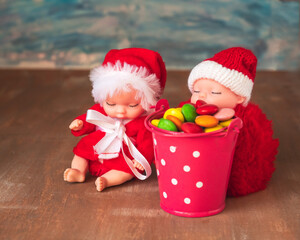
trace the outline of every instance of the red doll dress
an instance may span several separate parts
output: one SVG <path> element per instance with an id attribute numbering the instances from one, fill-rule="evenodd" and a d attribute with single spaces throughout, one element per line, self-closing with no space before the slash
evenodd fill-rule
<path id="1" fill-rule="evenodd" d="M 100 176 L 113 169 L 125 172 L 134 175 L 124 159 L 122 151 L 117 158 L 109 159 L 99 160 L 99 155 L 95 152 L 94 147 L 106 134 L 100 130 L 96 130 L 96 125 L 86 122 L 86 113 L 75 118 L 82 120 L 84 124 L 82 129 L 78 131 L 71 131 L 74 136 L 81 136 L 87 133 L 87 135 L 83 137 L 73 149 L 74 154 L 85 159 L 89 161 L 89 165 L 88 163 L 90 173 L 94 176 Z M 145 128 L 144 121 L 147 116 L 141 116 L 129 122 L 125 125 L 126 129 L 126 135 L 131 139 L 135 146 L 141 154 L 145 157 L 149 164 L 153 163 L 154 157 L 153 149 L 152 134 Z M 97 111 L 106 116 L 107 116 L 104 110 L 99 104 L 96 104 L 89 109 Z M 123 143 L 124 152 L 128 157 L 132 159 L 132 157 L 129 151 L 127 146 Z"/>

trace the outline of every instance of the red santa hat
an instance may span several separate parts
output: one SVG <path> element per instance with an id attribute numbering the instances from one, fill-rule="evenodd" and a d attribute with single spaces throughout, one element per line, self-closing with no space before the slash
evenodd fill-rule
<path id="1" fill-rule="evenodd" d="M 113 49 L 108 52 L 101 66 L 94 68 L 90 74 L 90 79 L 92 82 L 93 87 L 92 92 L 95 102 L 102 103 L 106 98 L 121 90 L 125 91 L 129 91 L 131 87 L 138 91 L 137 97 L 141 97 L 141 103 L 144 109 L 148 111 L 151 105 L 155 105 L 157 101 L 162 95 L 166 82 L 166 70 L 165 65 L 159 53 L 148 49 L 138 48 L 128 48 L 126 49 L 117 50 Z"/>
<path id="2" fill-rule="evenodd" d="M 256 73 L 257 59 L 255 55 L 249 50 L 244 48 L 238 47 L 234 47 L 222 51 L 216 54 L 211 58 L 205 60 L 200 63 L 193 68 L 189 76 L 188 81 L 188 86 L 191 92 L 192 92 L 195 81 L 202 78 L 212 79 L 218 82 L 232 91 L 237 95 L 245 97 L 243 104 L 245 107 L 247 105 L 250 99 Z"/>

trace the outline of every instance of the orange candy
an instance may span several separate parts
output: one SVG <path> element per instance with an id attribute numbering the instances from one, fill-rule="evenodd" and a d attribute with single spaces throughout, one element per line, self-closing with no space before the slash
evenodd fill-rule
<path id="1" fill-rule="evenodd" d="M 172 115 L 167 115 L 166 118 L 167 119 L 173 122 L 180 131 L 181 129 L 182 122 L 176 117 Z"/>
<path id="2" fill-rule="evenodd" d="M 202 127 L 207 127 L 209 128 L 217 126 L 219 121 L 215 117 L 208 115 L 202 115 L 197 117 L 196 116 L 195 123 L 198 125 Z"/>

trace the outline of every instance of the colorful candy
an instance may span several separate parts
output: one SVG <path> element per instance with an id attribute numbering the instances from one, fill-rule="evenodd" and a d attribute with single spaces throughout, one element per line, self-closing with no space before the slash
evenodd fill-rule
<path id="1" fill-rule="evenodd" d="M 226 121 L 222 121 L 218 124 L 224 127 L 228 127 L 232 121 L 232 119 L 230 119 Z"/>
<path id="2" fill-rule="evenodd" d="M 214 117 L 210 115 L 201 115 L 197 117 L 196 116 L 195 123 L 198 125 L 202 127 L 207 127 L 209 128 L 217 126 L 219 121 Z"/>
<path id="3" fill-rule="evenodd" d="M 207 104 L 205 101 L 201 100 L 197 100 L 195 106 L 197 110 L 200 106 Z"/>
<path id="4" fill-rule="evenodd" d="M 217 125 L 217 126 L 209 128 L 205 128 L 204 131 L 206 133 L 215 131 L 219 130 L 223 128 L 223 126 L 219 125 Z"/>
<path id="5" fill-rule="evenodd" d="M 229 108 L 224 108 L 220 109 L 215 115 L 214 113 L 214 117 L 218 119 L 220 121 L 225 121 L 230 119 L 234 116 L 235 112 L 233 109 Z"/>
<path id="6" fill-rule="evenodd" d="M 180 131 L 186 133 L 207 133 L 219 130 L 229 126 L 235 113 L 234 109 L 228 108 L 223 108 L 219 109 L 216 105 L 208 104 L 202 100 L 198 100 L 195 104 L 184 104 L 179 108 L 171 108 L 166 111 L 161 119 L 155 119 L 151 120 L 151 123 L 159 128 L 170 131 L 176 132 Z"/>
<path id="7" fill-rule="evenodd" d="M 167 119 L 161 118 L 159 121 L 158 125 L 157 127 L 162 129 L 170 131 L 174 131 L 176 132 L 178 131 L 176 126 L 172 121 Z"/>
<path id="8" fill-rule="evenodd" d="M 181 130 L 182 122 L 176 117 L 172 115 L 167 115 L 166 119 L 167 119 L 173 122 L 176 126 L 178 130 Z"/>
<path id="9" fill-rule="evenodd" d="M 184 104 L 182 107 L 181 111 L 183 115 L 186 122 L 194 122 L 196 117 L 197 117 L 196 109 L 193 105 L 189 104 Z"/>
<path id="10" fill-rule="evenodd" d="M 151 122 L 151 124 L 157 127 L 160 120 L 158 119 L 153 119 Z"/>
<path id="11" fill-rule="evenodd" d="M 198 113 L 196 114 L 203 115 L 212 115 L 218 112 L 219 108 L 215 105 L 211 104 L 205 104 L 197 108 L 196 112 Z"/>
<path id="12" fill-rule="evenodd" d="M 176 108 L 171 108 L 167 110 L 164 115 L 163 117 L 165 120 L 167 116 L 170 115 L 171 115 L 177 118 L 182 122 L 184 122 L 184 117 L 182 113 Z"/>
<path id="13" fill-rule="evenodd" d="M 182 131 L 186 133 L 202 133 L 203 131 L 203 129 L 201 127 L 194 123 L 190 122 L 185 122 L 187 123 L 183 123 L 181 127 L 182 127 Z"/>

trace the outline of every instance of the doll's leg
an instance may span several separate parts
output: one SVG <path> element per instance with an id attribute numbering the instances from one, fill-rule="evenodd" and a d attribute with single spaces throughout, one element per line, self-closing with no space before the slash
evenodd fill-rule
<path id="1" fill-rule="evenodd" d="M 101 191 L 107 187 L 119 185 L 132 179 L 133 177 L 134 176 L 128 173 L 116 170 L 110 170 L 110 171 L 97 178 L 95 182 L 96 187 L 97 191 Z"/>
<path id="2" fill-rule="evenodd" d="M 76 155 L 75 154 L 71 164 L 71 168 L 67 168 L 64 173 L 64 180 L 68 182 L 83 182 L 85 181 L 85 177 L 88 167 L 88 161 L 85 159 Z"/>

